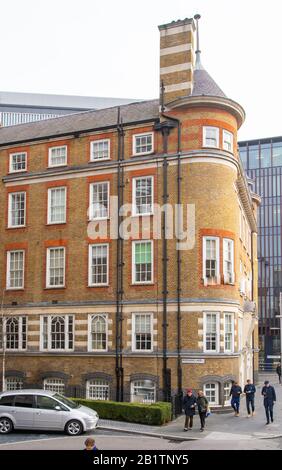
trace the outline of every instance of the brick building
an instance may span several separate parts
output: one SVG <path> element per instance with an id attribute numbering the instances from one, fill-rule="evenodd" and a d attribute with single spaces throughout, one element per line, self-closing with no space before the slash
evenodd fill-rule
<path id="1" fill-rule="evenodd" d="M 222 405 L 227 401 L 231 380 L 236 378 L 242 383 L 257 371 L 257 331 L 254 304 L 257 288 L 256 241 L 256 214 L 259 198 L 250 190 L 238 157 L 237 130 L 244 120 L 244 112 L 241 106 L 227 97 L 201 65 L 199 48 L 194 52 L 195 23 L 192 18 L 160 26 L 160 55 L 161 99 L 85 112 L 44 121 L 0 129 L 0 203 L 2 210 L 0 225 L 1 242 L 0 273 L 2 295 L 1 346 L 6 356 L 5 387 L 43 387 L 74 395 L 84 395 L 93 398 L 141 401 L 163 400 L 187 387 L 203 388 L 212 405 Z M 183 240 L 180 231 L 169 238 L 168 233 L 172 226 L 171 213 L 179 203 L 189 205 L 188 218 L 189 239 L 185 249 L 176 249 Z M 128 223 L 128 209 L 130 222 L 137 230 L 128 236 L 125 228 L 116 235 L 111 230 L 113 221 Z M 155 236 L 154 223 L 159 205 L 165 207 L 157 221 L 160 237 Z M 94 228 L 99 220 L 105 230 L 98 238 Z M 128 208 L 123 213 L 118 211 L 125 203 Z M 180 226 L 181 218 L 176 216 L 176 227 Z"/>

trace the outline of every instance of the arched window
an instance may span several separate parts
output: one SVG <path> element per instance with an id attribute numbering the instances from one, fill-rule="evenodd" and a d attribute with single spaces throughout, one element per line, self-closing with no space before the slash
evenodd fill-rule
<path id="1" fill-rule="evenodd" d="M 6 389 L 7 391 L 20 390 L 23 388 L 23 379 L 20 377 L 7 377 L 5 381 L 6 383 Z"/>
<path id="2" fill-rule="evenodd" d="M 210 405 L 218 405 L 219 403 L 219 387 L 218 383 L 214 382 L 215 383 L 211 382 L 211 383 L 204 384 L 204 393 L 209 402 Z"/>
<path id="3" fill-rule="evenodd" d="M 51 323 L 51 348 L 54 349 L 65 349 L 65 319 L 66 318 L 57 316 L 52 318 Z"/>
<path id="4" fill-rule="evenodd" d="M 229 405 L 230 403 L 230 396 L 231 384 L 232 386 L 231 381 L 228 381 L 224 382 L 223 393 L 224 391 L 224 405 Z"/>
<path id="5" fill-rule="evenodd" d="M 101 400 L 109 400 L 109 382 L 105 380 L 101 379 L 95 379 L 91 380 L 88 380 L 86 386 L 86 395 L 88 399 Z"/>
<path id="6" fill-rule="evenodd" d="M 64 394 L 65 389 L 65 385 L 64 380 L 60 378 L 55 378 L 51 377 L 49 378 L 45 378 L 43 383 L 44 389 L 45 390 L 50 390 L 50 391 L 62 394 Z"/>
<path id="7" fill-rule="evenodd" d="M 134 402 L 147 403 L 151 403 L 156 401 L 156 386 L 154 382 L 150 380 L 136 380 L 131 383 L 131 401 Z"/>
<path id="8" fill-rule="evenodd" d="M 50 315 L 42 317 L 42 322 L 41 327 L 42 329 L 41 346 L 42 349 L 53 350 L 64 350 L 73 349 L 74 320 L 74 315 Z"/>
<path id="9" fill-rule="evenodd" d="M 90 345 L 89 345 L 91 350 L 107 350 L 107 316 L 105 315 L 95 315 L 91 317 L 90 330 Z"/>

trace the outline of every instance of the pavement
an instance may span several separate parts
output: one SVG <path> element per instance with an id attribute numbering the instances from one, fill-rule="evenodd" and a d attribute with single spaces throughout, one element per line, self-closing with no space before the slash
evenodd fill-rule
<path id="1" fill-rule="evenodd" d="M 99 420 L 99 429 L 104 430 L 120 431 L 147 436 L 176 440 L 187 441 L 202 439 L 217 441 L 248 441 L 254 439 L 273 439 L 282 438 L 282 385 L 278 384 L 277 374 L 268 374 L 268 376 L 260 375 L 260 382 L 257 387 L 256 398 L 256 412 L 254 417 L 248 418 L 247 414 L 245 397 L 241 398 L 240 416 L 235 418 L 234 413 L 219 414 L 213 413 L 206 419 L 206 430 L 202 433 L 200 430 L 200 424 L 199 417 L 195 415 L 194 422 L 194 427 L 191 431 L 183 432 L 184 418 L 184 414 L 173 421 L 162 426 L 150 426 L 138 424 L 107 420 Z M 266 421 L 261 390 L 263 383 L 266 377 L 275 388 L 277 396 L 277 401 L 274 407 L 274 422 L 266 426 Z"/>

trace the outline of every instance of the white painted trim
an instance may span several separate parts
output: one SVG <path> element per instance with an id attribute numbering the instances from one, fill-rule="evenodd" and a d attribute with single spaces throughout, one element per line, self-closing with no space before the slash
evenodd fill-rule
<path id="1" fill-rule="evenodd" d="M 8 228 L 14 228 L 25 227 L 26 225 L 26 191 L 15 191 L 17 192 L 13 192 L 9 193 L 8 198 Z M 24 194 L 24 224 L 20 225 L 12 225 L 12 221 L 11 206 L 12 196 L 17 194 Z"/>
<path id="2" fill-rule="evenodd" d="M 203 386 L 205 397 L 206 395 L 206 385 L 209 384 L 214 384 L 215 386 L 215 393 L 216 401 L 215 403 L 211 402 L 209 404 L 213 406 L 218 405 L 219 405 L 219 383 L 215 381 L 212 381 L 205 383 Z"/>
<path id="3" fill-rule="evenodd" d="M 88 287 L 93 287 L 108 286 L 109 284 L 109 243 L 96 243 L 92 244 L 89 244 L 88 251 Z M 92 256 L 92 247 L 94 247 L 95 246 L 106 246 L 107 248 L 107 279 L 106 283 L 99 283 L 95 284 L 91 283 L 91 274 L 92 262 L 91 264 Z"/>
<path id="4" fill-rule="evenodd" d="M 58 288 L 63 288 L 65 287 L 66 261 L 66 250 L 64 246 L 59 246 L 53 247 L 47 247 L 46 254 L 46 288 L 51 288 L 49 289 Z M 63 284 L 61 285 L 50 285 L 50 251 L 53 250 L 57 250 L 55 249 L 59 249 L 63 250 L 64 256 L 64 275 Z"/>
<path id="5" fill-rule="evenodd" d="M 65 166 L 68 164 L 68 152 L 67 145 L 63 145 L 59 146 L 55 146 L 49 147 L 48 152 L 48 166 L 49 168 Z M 51 160 L 52 152 L 53 149 L 57 149 L 59 148 L 65 148 L 66 153 L 65 156 L 65 161 L 64 163 L 56 164 L 52 164 Z"/>
<path id="6" fill-rule="evenodd" d="M 216 284 L 220 284 L 220 258 L 219 241 L 219 237 L 213 236 L 203 236 L 203 242 L 202 240 L 203 245 L 202 262 L 202 269 L 203 267 L 202 275 L 206 286 L 207 284 L 208 286 L 208 279 L 206 276 L 206 241 L 209 240 L 215 240 L 216 244 L 216 277 L 217 281 Z"/>
<path id="7" fill-rule="evenodd" d="M 146 155 L 152 154 L 154 151 L 154 133 L 152 132 L 142 132 L 144 133 L 133 134 L 132 139 L 132 146 L 133 144 L 132 150 L 132 154 L 133 156 Z M 151 135 L 152 139 L 152 148 L 150 151 L 142 152 L 136 152 L 136 138 L 139 137 L 148 136 Z"/>
<path id="8" fill-rule="evenodd" d="M 192 49 L 192 44 L 190 43 L 187 43 L 179 45 L 165 48 L 160 49 L 160 55 L 161 57 L 164 56 L 177 53 L 184 52 L 188 51 Z"/>
<path id="9" fill-rule="evenodd" d="M 204 318 L 203 327 L 203 352 L 207 354 L 215 354 L 220 352 L 220 312 L 208 311 L 208 310 L 204 312 L 203 313 L 203 320 Z M 207 350 L 206 347 L 206 328 L 207 324 L 206 317 L 208 314 L 211 315 L 216 315 L 216 350 Z"/>
<path id="10" fill-rule="evenodd" d="M 106 220 L 109 218 L 110 208 L 110 182 L 106 180 L 107 181 L 99 181 L 91 183 L 90 182 L 89 189 L 89 220 L 93 221 L 96 220 Z M 93 187 L 96 186 L 102 185 L 103 184 L 107 184 L 107 197 L 108 201 L 107 214 L 105 217 L 93 217 L 93 207 L 92 203 L 93 199 Z"/>
<path id="11" fill-rule="evenodd" d="M 90 141 L 90 162 L 95 162 L 99 161 L 110 160 L 111 158 L 111 140 L 109 139 L 102 139 L 94 140 L 94 139 Z M 93 158 L 93 150 L 94 144 L 103 143 L 105 142 L 108 142 L 108 156 L 103 158 Z"/>
<path id="12" fill-rule="evenodd" d="M 224 346 L 223 348 L 225 353 L 234 353 L 234 330 L 235 332 L 234 323 L 234 313 L 232 312 L 224 312 L 224 340 L 223 342 Z M 225 322 L 226 316 L 231 316 L 232 333 L 231 348 L 230 350 L 226 349 L 225 347 L 225 343 L 226 325 L 226 320 Z"/>
<path id="13" fill-rule="evenodd" d="M 11 250 L 7 251 L 7 265 L 6 270 L 7 268 L 6 275 L 6 289 L 9 290 L 20 290 L 24 289 L 25 281 L 25 250 Z M 10 284 L 11 279 L 10 276 L 10 269 L 11 257 L 11 253 L 15 253 L 15 252 L 19 253 L 23 253 L 23 265 L 22 269 L 23 273 L 23 279 L 22 286 L 18 287 L 11 287 Z"/>
<path id="14" fill-rule="evenodd" d="M 154 176 L 149 175 L 146 175 L 134 178 L 133 177 L 133 181 L 132 202 L 132 215 L 138 217 L 153 215 L 154 211 Z M 141 180 L 144 179 L 150 179 L 151 181 L 151 208 L 151 212 L 141 213 L 137 213 L 136 206 L 136 182 L 137 180 Z"/>
<path id="15" fill-rule="evenodd" d="M 173 26 L 169 28 L 163 29 L 160 30 L 160 37 L 170 36 L 171 35 L 183 33 L 188 31 L 192 31 L 192 24 L 184 24 L 186 25 L 178 26 Z"/>
<path id="16" fill-rule="evenodd" d="M 151 312 L 135 312 L 133 313 L 132 314 L 132 323 L 131 340 L 132 352 L 139 352 L 144 353 L 153 352 L 154 345 L 153 342 L 154 337 L 153 330 L 153 315 L 155 315 Z M 149 349 L 144 350 L 136 349 L 136 345 L 135 326 L 135 319 L 136 315 L 141 315 L 146 316 L 150 315 L 150 319 L 151 343 L 151 348 Z"/>
<path id="17" fill-rule="evenodd" d="M 203 147 L 212 148 L 219 148 L 219 128 L 214 126 L 203 126 Z M 207 133 L 207 129 L 212 129 L 216 131 L 215 133 L 216 135 L 216 145 L 209 145 L 206 143 Z"/>
<path id="18" fill-rule="evenodd" d="M 190 81 L 186 81 L 188 82 L 183 82 L 175 84 L 167 85 L 165 85 L 165 91 L 166 93 L 176 91 L 184 90 L 188 89 L 192 89 L 192 82 Z"/>
<path id="19" fill-rule="evenodd" d="M 9 173 L 18 173 L 22 172 L 27 171 L 27 152 L 14 152 L 9 154 Z M 25 168 L 23 169 L 17 170 L 13 170 L 12 167 L 12 160 L 14 156 L 18 156 L 16 155 L 25 155 Z"/>
<path id="20" fill-rule="evenodd" d="M 58 187 L 54 186 L 56 187 L 48 188 L 48 195 L 47 200 L 48 198 L 47 213 L 47 224 L 49 225 L 53 225 L 62 224 L 66 223 L 66 219 L 67 213 L 66 215 L 67 207 L 67 188 L 66 186 L 62 186 Z M 59 189 L 61 190 L 64 189 L 64 208 L 65 206 L 64 215 L 64 220 L 57 222 L 59 221 L 52 222 L 51 219 L 51 195 L 52 191 L 57 190 Z"/>
<path id="21" fill-rule="evenodd" d="M 234 137 L 232 132 L 228 131 L 225 129 L 223 129 L 223 133 L 222 144 L 224 150 L 229 152 L 233 153 L 234 145 Z M 225 136 L 227 135 L 231 137 L 231 150 L 227 149 L 225 145 Z"/>
<path id="22" fill-rule="evenodd" d="M 107 352 L 108 350 L 108 338 L 109 334 L 108 327 L 108 314 L 106 313 L 94 313 L 92 314 L 88 314 L 88 333 L 87 346 L 87 350 L 90 352 Z M 92 349 L 92 345 L 91 332 L 92 320 L 96 317 L 102 317 L 105 319 L 106 323 L 106 348 L 104 349 Z"/>
<path id="23" fill-rule="evenodd" d="M 75 347 L 75 315 L 71 314 L 60 314 L 54 313 L 56 314 L 48 314 L 40 316 L 40 351 L 57 352 L 67 352 L 74 351 Z M 63 349 L 55 349 L 51 348 L 52 339 L 51 336 L 51 322 L 53 317 L 60 317 L 64 318 L 65 326 L 65 344 L 69 345 L 69 318 L 73 318 L 73 347 L 71 348 L 67 347 Z M 44 320 L 45 316 L 47 319 L 47 348 L 44 348 Z"/>
<path id="24" fill-rule="evenodd" d="M 4 336 L 2 340 L 2 348 L 0 348 L 0 351 L 3 350 L 3 343 L 4 341 L 5 349 L 8 353 L 11 352 L 25 351 L 27 350 L 28 340 L 28 319 L 27 315 L 19 315 L 21 316 L 10 314 L 12 315 L 1 317 L 2 321 L 2 331 L 4 332 Z M 14 318 L 18 320 L 18 336 L 19 340 L 18 343 L 19 347 L 17 348 L 8 348 L 7 345 L 7 320 L 12 319 L 10 318 Z M 25 318 L 26 322 L 26 345 L 24 349 L 22 345 L 23 343 L 23 318 Z"/>
<path id="25" fill-rule="evenodd" d="M 160 74 L 162 75 L 166 74 L 171 73 L 188 70 L 192 70 L 193 68 L 193 66 L 191 62 L 187 62 L 183 63 L 175 65 L 163 67 L 160 68 Z"/>
<path id="26" fill-rule="evenodd" d="M 154 247 L 153 240 L 137 240 L 132 242 L 132 284 L 141 285 L 149 284 L 149 285 L 154 283 Z M 135 248 L 136 244 L 146 243 L 150 242 L 151 246 L 151 255 L 152 267 L 151 269 L 152 277 L 151 281 L 136 281 L 135 258 Z"/>

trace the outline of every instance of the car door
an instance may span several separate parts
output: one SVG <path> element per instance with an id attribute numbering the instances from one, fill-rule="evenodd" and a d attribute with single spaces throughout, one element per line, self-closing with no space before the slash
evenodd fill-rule
<path id="1" fill-rule="evenodd" d="M 34 420 L 34 414 L 35 410 L 34 405 L 34 396 L 31 394 L 20 394 L 15 396 L 15 400 L 13 409 L 13 413 L 15 418 L 15 428 L 31 429 L 33 428 Z"/>
<path id="2" fill-rule="evenodd" d="M 51 397 L 42 395 L 36 395 L 36 405 L 34 423 L 34 429 L 57 430 L 63 430 L 63 414 L 65 413 L 59 403 Z M 56 409 L 56 407 L 61 407 L 61 410 Z"/>

